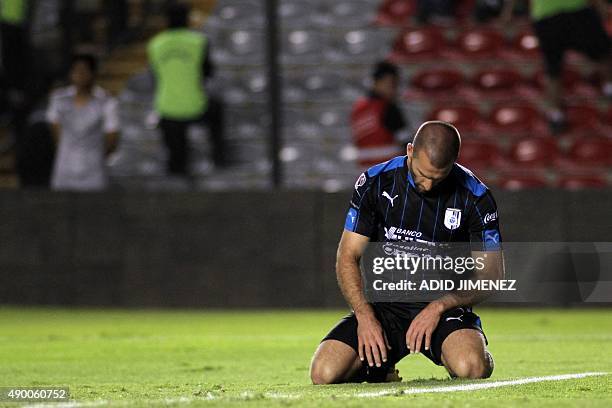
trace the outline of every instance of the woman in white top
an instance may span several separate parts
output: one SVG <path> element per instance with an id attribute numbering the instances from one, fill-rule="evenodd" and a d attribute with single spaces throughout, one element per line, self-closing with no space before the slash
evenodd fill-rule
<path id="1" fill-rule="evenodd" d="M 99 191 L 108 187 L 108 178 L 105 162 L 106 157 L 115 150 L 118 140 L 119 122 L 117 101 L 101 88 L 95 85 L 97 63 L 94 57 L 87 55 L 78 55 L 73 60 L 70 72 L 71 86 L 57 90 L 52 94 L 47 114 L 47 118 L 52 125 L 57 148 L 51 184 L 53 190 L 84 191 Z"/>

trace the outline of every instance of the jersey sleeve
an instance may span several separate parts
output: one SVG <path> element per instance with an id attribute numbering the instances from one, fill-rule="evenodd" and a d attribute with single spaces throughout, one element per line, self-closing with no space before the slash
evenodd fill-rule
<path id="1" fill-rule="evenodd" d="M 499 220 L 497 206 L 493 196 L 489 190 L 484 195 L 475 198 L 472 209 L 469 213 L 469 218 L 467 222 L 472 250 L 479 251 L 496 251 L 501 249 L 501 244 L 502 240 L 499 225 Z"/>
<path id="2" fill-rule="evenodd" d="M 359 177 L 356 182 L 346 218 L 344 229 L 353 232 L 369 237 L 373 236 L 376 229 L 376 207 L 375 196 L 373 193 L 373 187 L 374 179 L 367 176 L 364 172 Z"/>

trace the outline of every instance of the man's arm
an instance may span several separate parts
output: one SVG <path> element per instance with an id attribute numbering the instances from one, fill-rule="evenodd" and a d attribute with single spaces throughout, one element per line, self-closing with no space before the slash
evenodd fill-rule
<path id="1" fill-rule="evenodd" d="M 118 101 L 113 98 L 111 98 L 104 104 L 104 118 L 105 146 L 105 156 L 108 156 L 116 150 L 118 145 L 119 139 L 120 122 L 119 117 L 119 110 Z"/>
<path id="2" fill-rule="evenodd" d="M 483 280 L 502 280 L 505 274 L 505 269 L 503 255 L 503 251 L 493 251 L 489 252 L 475 251 L 471 253 L 473 259 L 482 259 L 484 264 L 482 270 L 474 269 L 474 276 L 472 280 L 476 281 Z M 486 291 L 454 291 L 433 302 L 433 307 L 438 309 L 442 313 L 453 308 L 461 306 L 472 306 L 482 302 L 491 296 L 491 293 Z"/>
<path id="3" fill-rule="evenodd" d="M 382 363 L 387 361 L 387 348 L 390 349 L 381 325 L 377 319 L 371 306 L 367 301 L 364 295 L 359 264 L 362 255 L 370 239 L 366 236 L 345 230 L 341 238 L 337 254 L 336 273 L 338 282 L 344 297 L 353 310 L 358 321 L 358 351 L 361 361 L 367 360 L 369 365 L 380 367 Z"/>
<path id="4" fill-rule="evenodd" d="M 210 44 L 210 40 L 208 40 L 205 46 L 206 48 L 204 52 L 204 59 L 202 67 L 202 73 L 204 78 L 206 79 L 211 78 L 214 76 L 215 68 L 213 63 L 211 59 Z"/>
<path id="5" fill-rule="evenodd" d="M 409 350 L 415 353 L 419 352 L 424 341 L 425 349 L 428 350 L 431 346 L 431 336 L 438 324 L 441 316 L 446 311 L 461 306 L 472 306 L 485 300 L 492 295 L 489 292 L 474 290 L 472 291 L 453 291 L 430 303 L 418 314 L 411 324 L 406 335 L 406 340 Z M 481 270 L 475 269 L 473 280 L 497 280 L 502 279 L 505 273 L 503 255 L 503 251 L 476 251 L 472 252 L 472 259 L 482 259 L 484 266 Z"/>

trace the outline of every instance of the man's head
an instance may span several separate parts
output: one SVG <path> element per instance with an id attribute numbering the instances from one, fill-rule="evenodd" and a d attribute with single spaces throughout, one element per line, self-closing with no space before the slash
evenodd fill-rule
<path id="1" fill-rule="evenodd" d="M 169 6 L 166 12 L 166 16 L 168 28 L 181 28 L 188 27 L 189 21 L 190 10 L 188 6 L 184 4 L 174 4 Z"/>
<path id="2" fill-rule="evenodd" d="M 440 121 L 429 121 L 421 125 L 416 134 L 412 143 L 408 145 L 407 152 L 409 159 L 410 171 L 417 190 L 422 193 L 429 191 L 446 178 L 450 172 L 459 154 L 461 142 L 460 135 L 457 129 L 452 125 L 448 123 Z"/>
<path id="3" fill-rule="evenodd" d="M 94 84 L 97 71 L 97 60 L 94 56 L 87 54 L 80 54 L 73 57 L 70 68 L 70 82 L 78 88 L 83 89 L 91 88 Z"/>
<path id="4" fill-rule="evenodd" d="M 373 89 L 377 94 L 388 100 L 393 100 L 396 96 L 399 83 L 399 71 L 397 66 L 385 61 L 377 63 L 372 73 Z"/>

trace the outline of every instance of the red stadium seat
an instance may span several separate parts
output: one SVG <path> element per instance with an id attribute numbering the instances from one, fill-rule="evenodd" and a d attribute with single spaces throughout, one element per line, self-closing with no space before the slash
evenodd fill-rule
<path id="1" fill-rule="evenodd" d="M 600 120 L 600 113 L 598 109 L 589 105 L 582 105 L 578 106 L 568 106 L 566 110 L 566 114 L 568 126 L 568 132 L 586 132 L 595 131 L 601 128 L 602 124 Z"/>
<path id="2" fill-rule="evenodd" d="M 589 82 L 588 78 L 584 78 L 579 72 L 571 69 L 564 69 L 562 76 L 562 84 L 568 96 L 587 98 L 599 97 L 599 89 L 593 83 Z M 537 87 L 542 91 L 546 88 L 546 74 L 542 71 L 538 71 L 535 75 L 535 82 Z"/>
<path id="3" fill-rule="evenodd" d="M 506 190 L 515 191 L 521 190 L 532 189 L 545 188 L 549 186 L 547 179 L 542 175 L 535 174 L 531 175 L 525 174 L 519 174 L 513 175 L 509 174 L 500 176 L 498 182 L 499 187 Z"/>
<path id="4" fill-rule="evenodd" d="M 575 139 L 568 151 L 567 157 L 574 165 L 582 167 L 603 167 L 612 166 L 612 140 L 606 138 L 596 137 L 589 137 Z"/>
<path id="5" fill-rule="evenodd" d="M 416 9 L 416 0 L 387 0 L 382 3 L 379 9 L 376 21 L 377 24 L 389 26 L 402 26 L 407 24 L 411 16 L 415 15 Z"/>
<path id="6" fill-rule="evenodd" d="M 410 29 L 402 32 L 395 41 L 390 59 L 397 63 L 410 63 L 420 59 L 433 58 L 437 56 L 440 50 L 445 44 L 445 40 L 443 34 L 437 28 L 425 28 L 423 29 Z"/>
<path id="7" fill-rule="evenodd" d="M 468 59 L 471 60 L 477 58 L 494 58 L 504 45 L 504 38 L 501 33 L 493 29 L 474 29 L 461 33 L 455 42 L 453 49 L 446 53 L 448 58 Z"/>
<path id="8" fill-rule="evenodd" d="M 459 159 L 458 160 L 459 163 L 477 172 L 493 167 L 499 162 L 501 156 L 499 148 L 495 143 L 488 141 L 469 139 L 462 141 Z"/>
<path id="9" fill-rule="evenodd" d="M 428 117 L 428 120 L 441 120 L 453 124 L 461 132 L 471 132 L 477 130 L 481 123 L 480 114 L 477 108 L 469 105 L 461 105 L 459 106 L 451 106 L 439 107 L 432 110 Z"/>
<path id="10" fill-rule="evenodd" d="M 539 111 L 533 107 L 528 105 L 517 105 L 513 106 L 501 105 L 492 110 L 489 117 L 489 121 L 495 131 L 500 132 L 505 134 L 514 133 L 524 134 L 528 132 L 543 133 L 542 129 L 547 127 Z"/>
<path id="11" fill-rule="evenodd" d="M 505 47 L 500 50 L 499 54 L 502 59 L 514 62 L 518 60 L 524 60 L 528 62 L 527 60 L 532 60 L 539 57 L 540 52 L 538 39 L 532 31 L 524 31 L 517 34 L 511 41 L 508 47 Z"/>
<path id="12" fill-rule="evenodd" d="M 550 166 L 558 160 L 560 156 L 559 150 L 556 139 L 543 137 L 526 137 L 519 140 L 512 145 L 510 149 L 510 159 L 513 165 L 522 169 L 529 168 L 541 168 Z"/>
<path id="13" fill-rule="evenodd" d="M 514 38 L 513 43 L 513 49 L 519 53 L 526 57 L 531 57 L 540 53 L 539 45 L 539 41 L 536 35 L 533 32 L 529 31 L 527 32 L 523 32 L 519 34 Z"/>
<path id="14" fill-rule="evenodd" d="M 559 179 L 558 183 L 558 187 L 568 190 L 597 189 L 607 188 L 609 184 L 605 177 L 594 175 L 589 176 L 571 175 L 563 176 Z"/>
<path id="15" fill-rule="evenodd" d="M 456 99 L 456 93 L 459 87 L 463 84 L 465 80 L 461 71 L 450 69 L 427 69 L 415 75 L 411 81 L 411 87 L 405 92 L 404 97 L 406 100 L 435 98 L 436 99 Z"/>
<path id="16" fill-rule="evenodd" d="M 516 71 L 512 69 L 500 68 L 495 69 L 490 69 L 482 71 L 476 74 L 475 79 L 475 83 L 478 88 L 485 91 L 508 91 L 513 89 L 522 79 L 521 75 Z"/>

